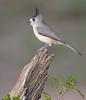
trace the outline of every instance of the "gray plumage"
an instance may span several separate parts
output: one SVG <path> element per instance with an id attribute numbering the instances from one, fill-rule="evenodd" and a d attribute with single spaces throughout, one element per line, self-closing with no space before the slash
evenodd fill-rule
<path id="1" fill-rule="evenodd" d="M 67 43 L 67 42 L 60 38 L 59 34 L 53 30 L 50 26 L 46 24 L 44 20 L 42 15 L 39 13 L 37 9 L 36 8 L 35 16 L 31 18 L 30 17 L 30 21 L 29 19 L 31 25 L 33 28 L 34 33 L 37 38 L 41 41 L 47 44 L 49 44 L 50 47 L 52 44 L 57 45 L 55 44 L 62 45 L 69 48 L 75 52 L 80 55 L 82 55 L 78 50 Z"/>
<path id="2" fill-rule="evenodd" d="M 61 40 L 59 34 L 54 31 L 51 27 L 44 23 L 43 22 L 42 26 L 38 26 L 37 29 L 38 32 L 43 34 L 43 35 L 51 37 L 57 39 L 57 40 Z"/>

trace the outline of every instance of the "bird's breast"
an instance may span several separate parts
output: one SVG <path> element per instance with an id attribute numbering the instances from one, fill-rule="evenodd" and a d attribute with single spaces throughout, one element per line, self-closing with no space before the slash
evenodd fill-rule
<path id="1" fill-rule="evenodd" d="M 53 44 L 54 42 L 54 40 L 46 36 L 44 36 L 38 33 L 38 32 L 36 28 L 33 28 L 34 33 L 37 38 L 41 41 L 48 44 Z M 55 40 L 55 42 L 56 42 L 56 41 Z"/>

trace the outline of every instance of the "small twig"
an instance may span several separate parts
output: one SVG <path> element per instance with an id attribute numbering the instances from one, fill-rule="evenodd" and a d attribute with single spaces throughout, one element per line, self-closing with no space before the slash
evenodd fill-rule
<path id="1" fill-rule="evenodd" d="M 64 100 L 63 97 L 69 90 L 65 90 L 63 93 L 58 96 L 58 100 Z"/>

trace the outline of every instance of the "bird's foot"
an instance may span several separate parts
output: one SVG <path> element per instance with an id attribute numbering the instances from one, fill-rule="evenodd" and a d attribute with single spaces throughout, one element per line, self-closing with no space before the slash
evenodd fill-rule
<path id="1" fill-rule="evenodd" d="M 46 45 L 37 50 L 37 52 L 43 51 L 45 49 L 50 45 Z"/>

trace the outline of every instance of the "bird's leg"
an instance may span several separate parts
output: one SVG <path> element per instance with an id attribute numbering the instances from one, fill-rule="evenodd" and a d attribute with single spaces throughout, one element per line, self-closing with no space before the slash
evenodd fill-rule
<path id="1" fill-rule="evenodd" d="M 45 45 L 36 51 L 41 51 L 46 48 L 52 45 L 47 44 Z"/>

